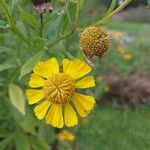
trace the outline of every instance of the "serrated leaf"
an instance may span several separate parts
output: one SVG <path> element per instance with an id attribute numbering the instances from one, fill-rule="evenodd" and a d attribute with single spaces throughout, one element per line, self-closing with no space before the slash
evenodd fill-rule
<path id="1" fill-rule="evenodd" d="M 22 67 L 20 71 L 20 77 L 18 78 L 21 78 L 32 71 L 32 70 L 35 65 L 36 63 L 37 65 L 37 62 L 41 60 L 45 53 L 45 51 L 41 51 L 39 52 L 34 56 L 29 59 Z"/>
<path id="2" fill-rule="evenodd" d="M 34 137 L 29 137 L 29 139 L 31 146 L 33 150 L 51 150 L 50 146 L 43 140 L 42 139 L 38 139 Z"/>
<path id="3" fill-rule="evenodd" d="M 9 86 L 9 96 L 12 104 L 21 114 L 25 115 L 25 98 L 22 90 L 19 86 L 12 83 L 10 83 Z"/>

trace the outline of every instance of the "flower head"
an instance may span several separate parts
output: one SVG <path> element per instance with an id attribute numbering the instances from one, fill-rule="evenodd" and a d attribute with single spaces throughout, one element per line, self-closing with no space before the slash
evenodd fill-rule
<path id="1" fill-rule="evenodd" d="M 87 74 L 91 71 L 91 67 L 84 62 L 78 59 L 71 61 L 67 59 L 63 59 L 63 71 L 61 72 L 56 58 L 52 58 L 47 61 L 43 62 L 39 62 L 33 69 L 33 73 L 30 78 L 29 85 L 31 88 L 26 91 L 27 99 L 28 97 L 28 102 L 29 104 L 33 104 L 38 103 L 34 110 L 36 117 L 41 120 L 41 119 L 46 118 L 46 123 L 58 128 L 63 128 L 64 124 L 68 127 L 74 126 L 74 125 L 78 124 L 78 120 L 76 112 L 73 108 L 72 106 L 74 105 L 77 111 L 81 117 L 86 117 L 90 112 L 94 106 L 95 102 L 94 98 L 90 96 L 77 93 L 75 89 L 83 89 L 93 87 L 95 86 L 95 82 L 93 76 L 88 76 L 84 78 L 80 78 Z"/>
<path id="2" fill-rule="evenodd" d="M 58 139 L 62 141 L 72 141 L 76 138 L 75 137 L 73 134 L 66 130 L 64 130 L 58 134 Z"/>
<path id="3" fill-rule="evenodd" d="M 99 27 L 92 26 L 87 28 L 81 33 L 80 38 L 80 46 L 83 51 L 87 57 L 91 58 L 92 57 L 95 55 L 99 56 L 99 57 L 103 56 L 103 55 L 107 50 L 109 46 L 110 40 L 108 33 L 103 29 L 103 28 Z"/>
<path id="4" fill-rule="evenodd" d="M 110 87 L 107 85 L 105 85 L 104 88 L 104 92 L 107 93 L 110 91 Z"/>
<path id="5" fill-rule="evenodd" d="M 114 30 L 113 35 L 116 40 L 120 40 L 123 39 L 124 35 L 125 36 L 123 32 L 116 31 L 116 33 Z"/>
<path id="6" fill-rule="evenodd" d="M 133 56 L 131 55 L 133 54 L 126 52 L 128 53 L 123 54 L 122 58 L 127 61 L 131 60 Z"/>
<path id="7" fill-rule="evenodd" d="M 116 47 L 116 49 L 119 53 L 124 54 L 126 50 L 123 46 L 119 45 Z"/>

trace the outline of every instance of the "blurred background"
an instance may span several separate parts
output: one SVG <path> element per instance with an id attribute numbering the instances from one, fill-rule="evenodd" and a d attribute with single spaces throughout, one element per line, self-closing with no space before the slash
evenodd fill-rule
<path id="1" fill-rule="evenodd" d="M 24 77 L 19 81 L 19 69 L 13 64 L 19 63 L 21 66 L 31 56 L 22 51 L 26 48 L 22 42 L 5 28 L 4 29 L 5 21 L 4 23 L 5 18 L 0 11 L 0 98 L 0 150 L 31 150 L 46 150 L 50 149 L 67 150 L 141 150 L 150 150 L 150 74 L 150 0 L 133 0 L 128 6 L 114 17 L 113 20 L 104 26 L 108 31 L 111 37 L 111 45 L 108 51 L 101 59 L 95 58 L 92 60 L 95 65 L 93 69 L 93 73 L 96 79 L 96 86 L 92 91 L 91 89 L 86 91 L 95 97 L 97 102 L 96 107 L 88 117 L 80 120 L 78 126 L 72 128 L 66 129 L 71 135 L 65 133 L 66 138 L 62 138 L 56 134 L 54 129 L 43 122 L 38 121 L 34 115 L 33 110 L 30 106 L 26 106 L 26 115 L 21 115 L 15 107 L 14 109 L 10 102 L 7 87 L 8 83 L 13 80 L 16 83 L 25 91 L 29 77 Z M 111 0 L 86 0 L 81 12 L 80 27 L 85 27 L 95 22 L 104 16 L 111 3 Z M 80 58 L 79 45 L 79 33 L 74 34 L 53 47 L 46 59 L 50 56 L 56 56 L 60 61 L 65 57 L 72 58 L 76 57 Z M 21 21 L 19 21 L 19 13 L 23 15 L 23 10 L 39 19 L 37 15 L 32 8 L 32 5 L 30 1 L 20 0 L 14 0 L 10 1 L 7 1 L 16 19 L 18 19 L 18 25 L 22 31 L 32 37 L 38 36 L 31 30 L 29 32 L 23 17 L 21 17 Z M 64 5 L 64 0 L 57 0 L 52 2 L 54 9 L 58 10 L 58 14 L 52 16 L 46 15 L 45 36 L 50 40 L 54 38 L 59 21 L 59 11 Z M 34 38 L 34 46 L 30 49 L 36 52 L 40 50 L 44 41 L 38 38 Z M 124 0 L 118 0 L 116 7 L 121 4 Z M 73 10 L 74 1 L 72 4 L 69 11 Z M 18 12 L 18 4 L 20 8 Z M 54 144 L 58 145 L 56 148 Z M 71 136 L 74 138 L 68 138 Z"/>

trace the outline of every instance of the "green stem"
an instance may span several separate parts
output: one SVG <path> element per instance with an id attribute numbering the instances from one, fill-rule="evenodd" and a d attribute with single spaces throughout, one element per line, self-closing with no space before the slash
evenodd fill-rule
<path id="1" fill-rule="evenodd" d="M 73 33 L 73 30 L 61 36 L 49 44 L 45 50 L 47 50 L 47 51 L 51 49 L 51 47 L 52 47 L 56 44 L 61 40 L 69 36 Z"/>
<path id="2" fill-rule="evenodd" d="M 77 29 L 79 18 L 81 5 L 81 1 L 79 0 L 77 0 L 77 6 L 76 15 L 75 24 L 73 28 L 73 30 L 71 27 L 71 31 L 70 31 L 67 33 L 59 37 L 55 40 L 49 44 L 47 45 L 49 46 L 45 47 L 45 50 L 49 51 L 51 48 L 52 47 L 56 44 L 61 40 L 67 38 L 69 36 Z M 69 12 L 67 9 L 68 13 L 67 11 L 68 15 L 67 15 L 69 18 L 70 14 L 69 16 Z M 71 18 L 70 21 L 71 23 Z M 65 1 L 66 3 L 66 0 Z"/>
<path id="3" fill-rule="evenodd" d="M 41 25 L 40 30 L 40 36 L 43 37 L 43 29 L 44 25 L 43 18 L 43 14 L 40 14 L 40 21 Z"/>
<path id="4" fill-rule="evenodd" d="M 28 39 L 21 31 L 22 30 L 19 30 L 15 24 L 15 22 L 7 5 L 3 0 L 0 0 L 0 3 L 2 7 L 2 9 L 6 17 L 10 27 L 8 28 L 21 39 L 29 45 L 31 45 L 30 41 Z"/>
<path id="5" fill-rule="evenodd" d="M 14 26 L 15 24 L 15 23 L 12 16 L 11 15 L 10 11 L 8 7 L 4 1 L 2 0 L 0 1 L 1 7 L 3 10 L 8 22 L 10 26 Z"/>
<path id="6" fill-rule="evenodd" d="M 21 39 L 29 45 L 31 45 L 31 44 L 25 35 L 23 34 L 22 33 L 18 28 L 14 26 L 15 27 L 10 27 L 10 30 L 14 33 Z"/>
<path id="7" fill-rule="evenodd" d="M 72 30 L 72 26 L 71 19 L 68 8 L 69 4 L 70 3 L 66 1 L 68 0 L 65 0 L 66 10 L 67 17 L 69 22 L 70 29 Z"/>
<path id="8" fill-rule="evenodd" d="M 81 1 L 79 0 L 77 0 L 77 5 L 76 14 L 75 27 L 76 28 L 78 24 L 79 20 L 80 12 L 81 5 Z"/>
<path id="9" fill-rule="evenodd" d="M 106 20 L 108 17 L 108 19 L 114 16 L 115 15 L 125 7 L 133 0 L 125 0 L 120 6 L 106 17 Z"/>
<path id="10" fill-rule="evenodd" d="M 98 22 L 93 25 L 97 25 L 102 24 L 104 23 L 102 22 L 110 19 L 111 21 L 111 18 L 119 12 L 131 2 L 133 0 L 125 0 L 120 6 L 111 13 L 109 14 L 108 15 Z"/>

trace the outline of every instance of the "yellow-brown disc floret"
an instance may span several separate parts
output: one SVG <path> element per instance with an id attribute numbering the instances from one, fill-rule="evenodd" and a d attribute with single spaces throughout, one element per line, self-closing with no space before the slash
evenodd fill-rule
<path id="1" fill-rule="evenodd" d="M 103 28 L 99 27 L 91 26 L 92 27 L 88 27 L 81 33 L 80 38 L 80 46 L 83 51 L 88 58 L 90 58 L 94 56 L 95 55 L 101 57 L 106 52 L 109 47 L 110 39 L 108 34 Z"/>

